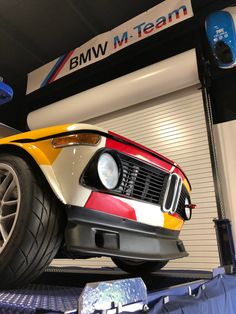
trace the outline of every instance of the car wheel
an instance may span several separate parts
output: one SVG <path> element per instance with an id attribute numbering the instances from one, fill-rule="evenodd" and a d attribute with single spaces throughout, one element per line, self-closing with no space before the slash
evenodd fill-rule
<path id="1" fill-rule="evenodd" d="M 28 283 L 37 277 L 53 259 L 59 248 L 62 240 L 64 226 L 62 206 L 50 189 L 46 181 L 38 170 L 31 166 L 32 165 L 20 156 L 6 154 L 0 154 L 0 279 L 0 286 L 5 288 L 19 286 Z"/>
<path id="2" fill-rule="evenodd" d="M 164 267 L 168 262 L 169 261 L 151 261 L 135 260 L 119 258 L 112 258 L 113 262 L 122 270 L 129 273 L 137 275 L 142 275 L 157 271 Z"/>

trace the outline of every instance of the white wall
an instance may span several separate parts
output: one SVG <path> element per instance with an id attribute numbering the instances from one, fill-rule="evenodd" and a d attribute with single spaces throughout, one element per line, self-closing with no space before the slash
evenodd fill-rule
<path id="1" fill-rule="evenodd" d="M 236 120 L 228 122 L 220 123 L 214 126 L 214 130 L 216 142 L 217 156 L 219 164 L 219 173 L 220 175 L 223 198 L 224 207 L 226 212 L 226 216 L 231 220 L 232 224 L 232 228 L 235 245 L 236 243 Z"/>

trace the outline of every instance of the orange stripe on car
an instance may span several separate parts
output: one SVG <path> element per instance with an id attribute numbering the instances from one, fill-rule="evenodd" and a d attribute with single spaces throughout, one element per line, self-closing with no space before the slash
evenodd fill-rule
<path id="1" fill-rule="evenodd" d="M 61 149 L 54 149 L 51 144 L 51 140 L 48 140 L 44 141 L 31 144 L 23 144 L 22 146 L 36 161 L 39 165 L 52 165 L 60 153 L 61 151 Z"/>
<path id="2" fill-rule="evenodd" d="M 181 230 L 182 227 L 184 222 L 183 221 L 183 220 L 176 217 L 172 216 L 171 215 L 167 213 L 163 213 L 164 217 L 164 225 L 163 227 L 168 229 L 177 230 Z"/>

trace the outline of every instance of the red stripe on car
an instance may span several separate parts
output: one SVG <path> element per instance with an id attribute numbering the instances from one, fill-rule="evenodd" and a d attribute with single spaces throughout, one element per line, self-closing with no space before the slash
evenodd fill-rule
<path id="1" fill-rule="evenodd" d="M 127 142 L 127 144 L 125 143 L 126 139 L 119 136 L 109 131 L 109 134 L 113 135 L 121 139 L 124 139 L 124 142 L 117 141 L 113 139 L 109 138 L 106 139 L 106 147 L 112 149 L 119 151 L 125 154 L 130 155 L 139 159 L 147 162 L 165 170 L 169 172 L 171 170 L 172 166 L 171 162 L 160 155 L 161 160 L 160 158 L 159 160 L 159 154 L 155 153 L 156 157 L 152 155 L 154 152 L 145 148 L 145 147 L 136 143 L 131 141 Z M 134 145 L 128 145 L 130 144 L 128 143 L 132 144 Z M 138 147 L 135 146 L 140 146 Z"/>
<path id="2" fill-rule="evenodd" d="M 134 208 L 128 204 L 117 197 L 114 197 L 113 195 L 96 192 L 92 192 L 86 204 L 85 203 L 85 208 L 96 210 L 107 213 L 109 214 L 118 216 L 137 221 L 137 220 Z"/>

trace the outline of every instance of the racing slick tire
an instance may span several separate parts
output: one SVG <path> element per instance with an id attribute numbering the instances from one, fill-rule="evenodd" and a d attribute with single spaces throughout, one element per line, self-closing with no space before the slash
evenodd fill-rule
<path id="1" fill-rule="evenodd" d="M 0 279 L 0 287 L 7 288 L 20 286 L 29 283 L 42 273 L 47 265 L 51 262 L 60 247 L 63 236 L 64 226 L 64 212 L 61 204 L 51 190 L 39 170 L 34 167 L 26 158 L 17 155 L 5 154 L 0 154 Z"/>

